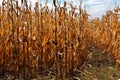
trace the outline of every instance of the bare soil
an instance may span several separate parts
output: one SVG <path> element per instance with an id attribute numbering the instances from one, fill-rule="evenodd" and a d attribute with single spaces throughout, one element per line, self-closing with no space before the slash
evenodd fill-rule
<path id="1" fill-rule="evenodd" d="M 59 80 L 120 80 L 120 73 L 119 69 L 117 69 L 115 65 L 115 61 L 112 55 L 109 55 L 109 53 L 106 53 L 100 50 L 93 47 L 93 48 L 90 49 L 89 56 L 90 54 L 90 59 L 87 60 L 80 68 L 81 69 L 76 69 L 74 70 L 72 78 L 62 79 Z M 47 75 L 37 75 L 39 76 L 30 80 L 55 80 L 55 75 L 50 72 L 52 71 L 49 71 Z M 1 75 L 0 78 L 0 80 L 26 80 L 24 79 L 15 79 L 15 77 L 11 75 Z"/>

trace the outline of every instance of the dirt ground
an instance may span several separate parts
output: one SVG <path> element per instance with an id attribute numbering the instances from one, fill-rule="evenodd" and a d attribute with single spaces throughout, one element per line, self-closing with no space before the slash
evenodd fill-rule
<path id="1" fill-rule="evenodd" d="M 74 74 L 72 78 L 64 79 L 65 80 L 120 80 L 120 71 L 116 68 L 115 63 L 115 61 L 112 55 L 109 55 L 109 53 L 106 53 L 100 50 L 93 47 L 92 49 L 91 47 L 90 53 L 91 54 L 89 54 L 91 58 L 83 64 L 83 65 L 79 70 L 75 69 L 77 70 L 74 70 Z M 51 78 L 46 76 L 47 77 L 43 76 L 45 77 L 41 78 L 41 80 L 55 80 L 55 78 L 53 75 Z"/>
<path id="2" fill-rule="evenodd" d="M 79 77 L 79 80 L 120 80 L 120 70 L 117 69 L 115 65 L 115 61 L 113 57 L 107 53 L 101 51 L 101 50 L 93 48 L 91 51 L 92 55 L 92 57 L 89 61 L 85 63 L 80 71 L 81 72 L 80 75 L 78 75 L 76 74 L 77 77 Z"/>
<path id="3" fill-rule="evenodd" d="M 79 70 L 77 69 L 74 70 L 73 76 L 72 78 L 64 79 L 65 80 L 120 80 L 120 71 L 116 68 L 115 63 L 115 62 L 114 58 L 110 55 L 107 54 L 109 53 L 106 53 L 98 49 L 92 48 L 91 49 L 89 54 L 90 58 L 90 59 L 84 63 L 80 69 Z M 42 76 L 40 75 L 36 78 L 30 80 L 55 80 L 55 75 L 49 75 L 40 77 Z M 15 79 L 14 76 L 10 75 L 5 75 L 7 76 L 2 76 L 1 75 L 0 80 L 25 80 L 23 79 Z"/>

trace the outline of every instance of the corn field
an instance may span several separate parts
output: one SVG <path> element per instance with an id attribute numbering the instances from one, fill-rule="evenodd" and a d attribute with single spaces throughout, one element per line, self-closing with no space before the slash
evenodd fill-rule
<path id="1" fill-rule="evenodd" d="M 39 75 L 40 74 L 47 74 L 50 70 L 52 74 L 56 75 L 56 80 L 61 79 L 63 78 L 72 76 L 73 74 L 74 69 L 79 69 L 82 65 L 83 63 L 89 59 L 88 55 L 89 51 L 89 46 L 93 46 L 98 48 L 104 51 L 109 54 L 112 54 L 116 60 L 116 62 L 120 60 L 120 22 L 118 21 L 119 17 L 118 12 L 120 9 L 118 8 L 114 10 L 116 11 L 110 12 L 110 11 L 105 14 L 107 15 L 103 15 L 101 19 L 94 19 L 90 21 L 88 20 L 88 16 L 89 16 L 87 12 L 80 8 L 78 9 L 79 13 L 76 12 L 76 6 L 75 8 L 73 4 L 68 5 L 70 6 L 70 10 L 69 11 L 66 7 L 66 3 L 65 1 L 63 7 L 60 7 L 56 6 L 54 10 L 49 10 L 49 9 L 46 3 L 45 6 L 40 6 L 38 2 L 35 3 L 35 6 L 33 11 L 29 6 L 25 6 L 23 10 L 21 6 L 19 6 L 17 0 L 16 2 L 7 0 L 9 1 L 3 1 L 1 6 L 0 9 L 0 62 L 0 74 L 11 74 L 18 78 L 22 77 L 26 79 L 29 77 L 35 77 Z"/>

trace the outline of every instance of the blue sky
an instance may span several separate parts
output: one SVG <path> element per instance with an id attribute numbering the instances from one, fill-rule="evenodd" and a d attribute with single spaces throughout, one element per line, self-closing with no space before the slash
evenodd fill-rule
<path id="1" fill-rule="evenodd" d="M 120 6 L 120 0 L 82 0 L 83 2 L 82 7 L 87 10 L 88 13 L 93 17 L 100 17 L 101 15 L 105 14 L 105 12 L 109 10 L 113 10 L 115 6 Z M 72 1 L 74 4 L 74 5 L 79 6 L 80 0 L 57 0 L 62 3 L 61 4 L 65 1 L 68 3 Z M 29 3 L 31 1 L 33 6 L 34 6 L 34 4 L 36 1 L 40 1 L 44 4 L 46 0 L 32 0 L 28 0 Z M 50 9 L 52 6 L 52 0 L 48 0 L 48 5 Z M 2 2 L 2 0 L 0 0 L 0 5 Z M 19 2 L 20 4 L 20 0 L 18 0 Z"/>

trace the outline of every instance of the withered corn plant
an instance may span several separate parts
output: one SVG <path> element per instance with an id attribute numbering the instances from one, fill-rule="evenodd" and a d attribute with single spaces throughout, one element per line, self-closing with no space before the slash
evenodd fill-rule
<path id="1" fill-rule="evenodd" d="M 1 37 L 0 44 L 1 42 L 0 49 L 0 61 L 0 73 L 6 75 L 6 74 L 10 74 L 15 75 L 16 78 L 23 78 L 27 79 L 31 77 L 35 77 L 39 74 L 44 74 L 50 71 L 55 75 L 56 75 L 56 79 L 64 78 L 72 75 L 74 69 L 77 68 L 82 65 L 85 56 L 81 56 L 86 54 L 87 49 L 84 41 L 82 41 L 82 37 L 83 36 L 79 35 L 83 33 L 80 31 L 79 23 L 81 19 L 79 19 L 75 12 L 75 7 L 74 9 L 73 4 L 71 4 L 71 8 L 70 13 L 67 12 L 66 3 L 67 2 L 65 2 L 63 7 L 57 6 L 56 6 L 54 11 L 49 11 L 47 4 L 47 0 L 45 6 L 40 5 L 40 7 L 38 1 L 35 5 L 34 11 L 31 11 L 31 7 L 28 8 L 26 0 L 21 8 L 20 5 L 19 7 L 18 2 L 11 1 L 7 1 L 7 2 L 3 1 L 0 19 L 1 25 L 0 29 L 1 33 L 0 39 Z"/>
<path id="2" fill-rule="evenodd" d="M 89 16 L 86 11 L 81 8 L 82 2 L 80 2 L 80 4 L 79 9 L 74 6 L 71 2 L 69 6 L 70 9 L 67 9 L 67 4 L 65 1 L 63 6 L 57 5 L 55 0 L 53 2 L 55 9 L 50 10 L 47 5 L 48 1 L 49 0 L 46 0 L 45 6 L 44 6 L 40 3 L 36 2 L 34 9 L 33 11 L 30 6 L 28 8 L 28 4 L 26 0 L 23 0 L 23 2 L 22 6 L 18 6 L 18 1 L 7 1 L 3 0 L 2 5 L 0 9 L 0 64 L 0 75 L 5 75 L 10 74 L 15 76 L 15 78 L 23 79 L 30 79 L 36 77 L 40 75 L 49 75 L 47 74 L 56 75 L 56 80 L 62 79 L 67 77 L 71 77 L 74 75 L 74 71 L 81 68 L 82 64 L 87 60 L 87 54 L 89 51 L 89 45 L 96 47 L 108 53 L 110 53 L 115 57 L 116 61 L 120 60 L 120 54 L 119 56 L 120 50 L 120 25 L 118 19 L 118 14 L 119 8 L 114 11 L 115 12 L 110 11 L 105 14 L 100 21 L 100 19 L 94 19 L 90 21 L 88 21 L 88 16 Z M 76 10 L 79 10 L 79 13 L 76 12 Z"/>
<path id="3" fill-rule="evenodd" d="M 102 50 L 107 53 L 108 53 L 113 56 L 114 56 L 114 58 L 117 62 L 115 63 L 117 63 L 119 59 L 120 61 L 120 54 L 119 56 L 120 51 L 119 48 L 120 50 L 119 44 L 120 46 L 120 41 L 119 43 L 120 37 L 119 39 L 120 33 L 118 32 L 120 32 L 119 17 L 120 14 L 118 12 L 120 11 L 119 6 L 116 10 L 115 8 L 115 11 L 110 11 L 106 12 L 106 15 L 103 15 L 101 21 L 100 19 L 96 19 L 92 20 L 89 24 L 91 25 L 89 26 L 86 25 L 85 29 L 84 27 L 85 33 L 85 37 L 87 41 L 88 43 L 89 41 L 89 44 L 98 48 Z"/>

